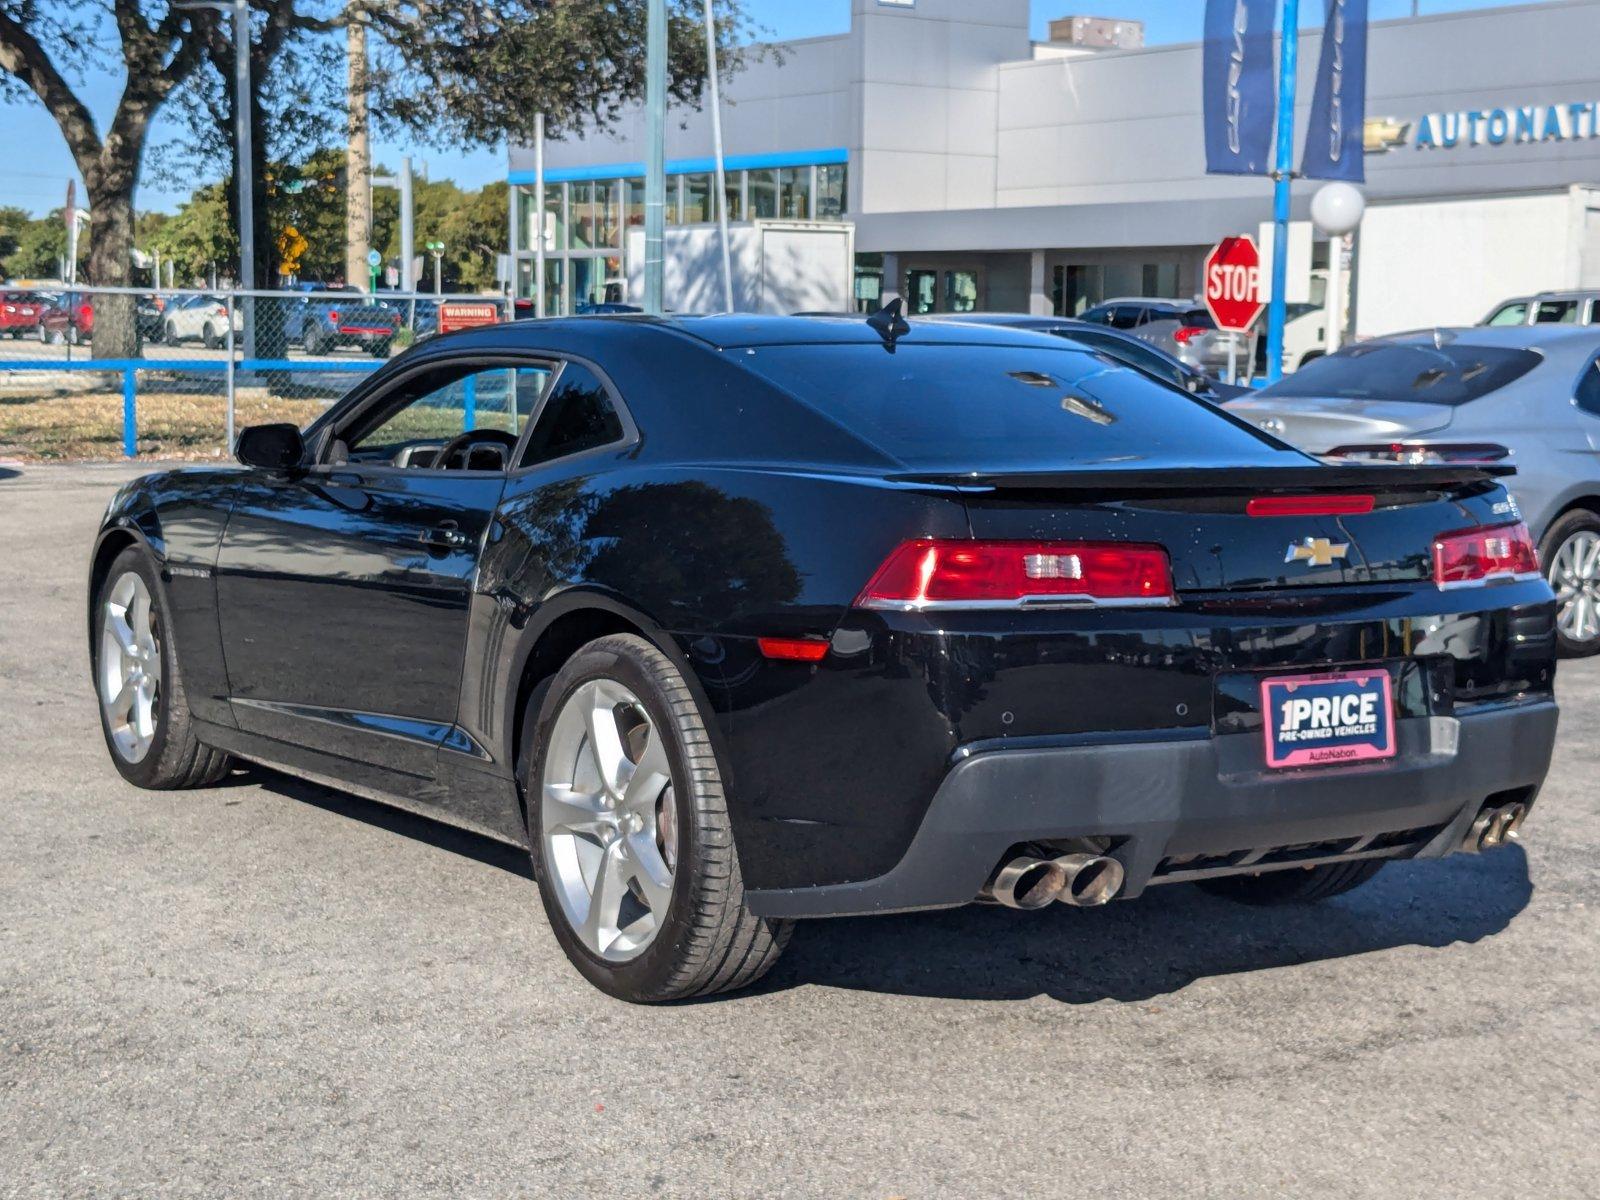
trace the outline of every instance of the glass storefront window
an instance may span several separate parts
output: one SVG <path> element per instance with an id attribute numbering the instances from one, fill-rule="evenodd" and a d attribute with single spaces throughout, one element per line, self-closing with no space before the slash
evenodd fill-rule
<path id="1" fill-rule="evenodd" d="M 1053 272 L 1052 311 L 1055 316 L 1076 317 L 1106 299 L 1102 267 L 1075 264 L 1055 267 Z"/>
<path id="2" fill-rule="evenodd" d="M 907 305 L 911 314 L 916 315 L 931 313 L 937 308 L 938 273 L 930 270 L 914 270 L 908 273 Z"/>
<path id="3" fill-rule="evenodd" d="M 545 205 L 544 226 L 545 248 L 547 252 L 556 250 L 565 244 L 567 221 L 565 202 L 565 184 L 545 184 Z M 530 248 L 536 247 L 537 242 L 530 239 Z"/>
<path id="4" fill-rule="evenodd" d="M 778 172 L 770 169 L 748 171 L 748 185 L 750 214 L 753 219 L 775 219 L 779 216 L 778 197 Z"/>
<path id="5" fill-rule="evenodd" d="M 779 203 L 779 213 L 784 219 L 808 220 L 811 213 L 811 169 L 807 167 L 780 169 L 778 173 Z"/>
<path id="6" fill-rule="evenodd" d="M 736 171 L 725 174 L 727 215 L 730 222 L 740 221 L 744 219 L 743 190 L 743 172 Z"/>
<path id="7" fill-rule="evenodd" d="M 684 175 L 681 180 L 683 191 L 683 223 L 689 225 L 710 223 L 716 220 L 712 202 L 713 176 L 705 174 Z"/>
<path id="8" fill-rule="evenodd" d="M 618 180 L 598 184 L 596 199 L 597 215 L 599 220 L 598 239 L 595 245 L 618 249 L 622 244 L 622 206 L 623 182 Z"/>
<path id="9" fill-rule="evenodd" d="M 839 164 L 819 166 L 816 173 L 816 196 L 815 209 L 817 220 L 838 220 L 847 213 L 848 200 L 847 165 Z"/>
<path id="10" fill-rule="evenodd" d="M 597 244 L 597 222 L 595 208 L 597 184 L 591 181 L 583 181 L 570 184 L 570 218 L 568 247 L 572 249 L 591 249 Z"/>
<path id="11" fill-rule="evenodd" d="M 975 311 L 977 307 L 978 289 L 978 279 L 975 272 L 959 271 L 945 271 L 945 298 L 944 311 L 954 313 L 965 313 Z"/>
<path id="12" fill-rule="evenodd" d="M 628 227 L 643 227 L 645 220 L 645 184 L 642 176 L 624 180 L 625 194 L 625 222 Z"/>
<path id="13" fill-rule="evenodd" d="M 1142 295 L 1152 297 L 1176 298 L 1178 290 L 1178 263 L 1147 263 L 1142 266 Z"/>
<path id="14" fill-rule="evenodd" d="M 622 302 L 625 289 L 621 260 L 618 256 L 602 257 L 576 257 L 569 260 L 571 267 L 571 300 L 574 311 L 585 305 Z"/>

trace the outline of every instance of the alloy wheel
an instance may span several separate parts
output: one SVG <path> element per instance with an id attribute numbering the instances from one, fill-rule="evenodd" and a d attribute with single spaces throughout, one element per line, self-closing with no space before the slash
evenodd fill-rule
<path id="1" fill-rule="evenodd" d="M 663 736 L 636 695 L 617 681 L 603 678 L 586 681 L 568 697 L 553 721 L 540 781 L 541 833 L 544 866 L 568 922 L 588 951 L 611 963 L 630 961 L 648 949 L 665 920 L 672 893 L 678 854 L 678 825 L 669 759 Z"/>
<path id="2" fill-rule="evenodd" d="M 1558 625 L 1562 634 L 1572 642 L 1591 642 L 1600 637 L 1600 535 L 1590 530 L 1581 529 L 1569 536 L 1561 545 L 1551 563 L 1548 578 L 1559 604 Z"/>
<path id="3" fill-rule="evenodd" d="M 151 595 L 143 577 L 130 570 L 119 577 L 108 592 L 103 608 L 98 667 L 100 698 L 111 740 L 118 754 L 128 763 L 140 763 L 148 754 L 159 726 L 161 701 L 161 653 Z"/>

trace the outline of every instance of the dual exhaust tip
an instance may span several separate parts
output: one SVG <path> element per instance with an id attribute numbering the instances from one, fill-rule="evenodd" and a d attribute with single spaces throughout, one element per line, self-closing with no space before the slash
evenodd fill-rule
<path id="1" fill-rule="evenodd" d="M 1520 841 L 1520 830 L 1528 812 L 1527 805 L 1520 803 L 1496 807 L 1485 807 L 1477 816 L 1464 837 L 1461 850 L 1471 853 L 1482 852 L 1503 845 Z"/>
<path id="2" fill-rule="evenodd" d="M 1116 859 L 1097 854 L 1073 853 L 1050 859 L 1022 856 L 1007 861 L 996 874 L 987 891 L 995 901 L 1006 907 L 1022 910 L 1038 910 L 1058 901 L 1075 907 L 1094 907 L 1106 904 L 1116 896 L 1125 879 L 1124 867 Z"/>

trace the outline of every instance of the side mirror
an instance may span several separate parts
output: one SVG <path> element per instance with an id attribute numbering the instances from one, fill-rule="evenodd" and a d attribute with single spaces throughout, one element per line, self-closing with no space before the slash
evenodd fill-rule
<path id="1" fill-rule="evenodd" d="M 305 456 L 305 444 L 299 428 L 293 424 L 281 423 L 247 427 L 237 436 L 236 457 L 243 465 L 271 471 L 287 471 L 301 466 Z"/>

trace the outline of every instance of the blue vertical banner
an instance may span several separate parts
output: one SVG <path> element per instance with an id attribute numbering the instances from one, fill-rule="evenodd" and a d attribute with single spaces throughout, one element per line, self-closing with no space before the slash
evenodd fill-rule
<path id="1" fill-rule="evenodd" d="M 1368 0 L 1328 0 L 1320 57 L 1301 172 L 1306 178 L 1364 183 L 1364 134 L 1368 35 Z"/>
<path id="2" fill-rule="evenodd" d="M 1204 120 L 1208 174 L 1270 175 L 1275 118 L 1273 44 L 1278 0 L 1207 0 L 1203 54 Z"/>

